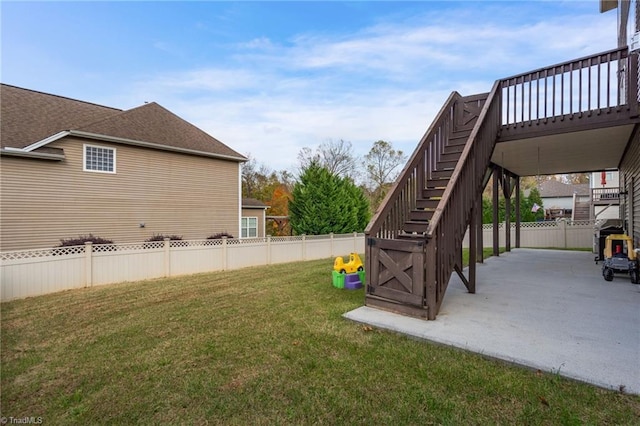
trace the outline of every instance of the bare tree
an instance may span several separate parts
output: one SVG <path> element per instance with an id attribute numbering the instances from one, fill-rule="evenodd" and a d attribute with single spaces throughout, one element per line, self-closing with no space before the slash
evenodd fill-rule
<path id="1" fill-rule="evenodd" d="M 364 165 L 367 171 L 367 176 L 371 186 L 372 202 L 372 206 L 375 210 L 386 194 L 387 190 L 395 180 L 399 172 L 406 161 L 406 155 L 400 150 L 396 151 L 390 142 L 379 140 L 374 143 L 370 151 L 365 157 Z"/>
<path id="2" fill-rule="evenodd" d="M 266 165 L 262 163 L 258 164 L 255 158 L 248 154 L 246 158 L 250 159 L 242 165 L 242 193 L 244 197 L 254 198 L 263 201 L 268 200 L 274 188 L 280 185 L 284 185 L 287 189 L 292 187 L 292 180 L 287 171 L 275 172 Z"/>
<path id="3" fill-rule="evenodd" d="M 313 163 L 327 169 L 331 174 L 341 177 L 353 177 L 356 163 L 352 153 L 353 150 L 351 142 L 341 140 L 337 142 L 329 139 L 321 144 L 314 152 L 311 148 L 307 147 L 302 148 L 298 155 L 299 170 L 303 170 Z"/>
<path id="4" fill-rule="evenodd" d="M 303 147 L 299 152 L 297 156 L 298 162 L 298 170 L 301 171 L 305 170 L 312 164 L 320 164 L 320 159 L 319 154 L 314 152 L 311 148 L 307 147 Z"/>
<path id="5" fill-rule="evenodd" d="M 572 173 L 564 175 L 564 180 L 569 184 L 585 184 L 589 183 L 590 175 L 589 173 Z"/>

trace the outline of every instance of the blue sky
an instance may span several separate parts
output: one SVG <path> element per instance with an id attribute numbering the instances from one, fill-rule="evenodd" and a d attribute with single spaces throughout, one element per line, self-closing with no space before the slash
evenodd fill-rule
<path id="1" fill-rule="evenodd" d="M 299 149 L 342 139 L 353 143 L 355 157 L 362 158 L 376 140 L 384 139 L 409 155 L 452 90 L 467 95 L 488 92 L 496 79 L 617 47 L 617 11 L 600 14 L 597 1 L 534 1 L 300 2 L 1 2 L 1 82 L 17 86 L 124 109 L 155 101 L 233 148 L 276 170 L 295 170 Z"/>

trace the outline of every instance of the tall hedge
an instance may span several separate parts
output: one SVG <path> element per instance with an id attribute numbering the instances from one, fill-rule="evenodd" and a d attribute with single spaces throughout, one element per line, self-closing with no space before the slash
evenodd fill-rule
<path id="1" fill-rule="evenodd" d="M 327 169 L 315 163 L 312 163 L 303 170 L 298 182 L 293 186 L 292 199 L 289 203 L 289 212 L 291 227 L 295 234 L 320 235 L 332 233 L 339 233 L 362 232 L 366 226 L 371 216 L 367 199 L 362 189 L 356 186 L 351 179 L 339 177 L 330 173 Z"/>

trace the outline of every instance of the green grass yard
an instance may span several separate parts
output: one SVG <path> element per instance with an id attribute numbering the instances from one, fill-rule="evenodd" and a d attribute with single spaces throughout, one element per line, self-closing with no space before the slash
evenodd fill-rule
<path id="1" fill-rule="evenodd" d="M 43 424 L 343 424 L 390 425 L 465 424 L 592 424 L 631 425 L 640 423 L 640 397 L 609 391 L 549 374 L 509 365 L 471 353 L 416 340 L 344 320 L 342 314 L 363 304 L 364 290 L 348 291 L 331 287 L 332 259 L 96 287 L 1 304 L 1 415 L 9 418 L 42 417 Z"/>

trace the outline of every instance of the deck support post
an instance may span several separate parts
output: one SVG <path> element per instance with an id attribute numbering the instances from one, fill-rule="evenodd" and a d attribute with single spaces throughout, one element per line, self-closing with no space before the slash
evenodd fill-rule
<path id="1" fill-rule="evenodd" d="M 516 219 L 515 228 L 515 247 L 520 249 L 520 238 L 521 218 L 520 201 L 521 203 L 520 194 L 520 176 L 516 176 L 515 183 L 515 198 L 516 196 L 515 205 L 515 221 Z"/>
<path id="2" fill-rule="evenodd" d="M 477 243 L 477 236 L 478 220 L 477 214 L 478 204 L 475 200 L 471 213 L 469 232 L 469 252 L 468 275 L 469 275 L 467 287 L 468 291 L 473 294 L 476 292 L 476 267 L 478 246 Z"/>
<path id="3" fill-rule="evenodd" d="M 511 178 L 511 173 L 503 171 L 502 176 L 502 185 L 503 193 L 505 200 L 505 250 L 510 253 L 511 250 L 511 195 L 512 191 Z"/>
<path id="4" fill-rule="evenodd" d="M 493 173 L 493 204 L 493 256 L 499 256 L 499 203 L 498 199 L 499 191 L 499 182 L 501 178 L 501 170 L 496 166 L 494 166 Z"/>

